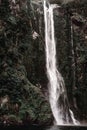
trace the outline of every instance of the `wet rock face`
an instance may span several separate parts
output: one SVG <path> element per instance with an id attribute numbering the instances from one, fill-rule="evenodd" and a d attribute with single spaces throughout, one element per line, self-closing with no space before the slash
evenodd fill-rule
<path id="1" fill-rule="evenodd" d="M 60 5 L 65 4 L 66 4 L 74 2 L 78 3 L 82 2 L 80 3 L 87 3 L 87 1 L 85 0 L 47 0 L 52 4 L 62 4 Z M 31 0 L 37 4 L 43 2 L 45 0 Z"/>
<path id="2" fill-rule="evenodd" d="M 52 4 L 67 4 L 67 3 L 75 1 L 76 0 L 47 0 Z M 38 2 L 43 2 L 45 0 L 32 0 L 37 3 Z"/>
<path id="3" fill-rule="evenodd" d="M 60 67 L 61 72 L 65 75 L 64 77 L 66 85 L 67 88 L 67 86 L 69 87 L 69 83 L 70 83 L 68 79 L 70 78 L 68 77 L 69 71 L 71 71 L 71 75 L 73 75 L 73 71 L 69 69 L 68 62 L 70 60 L 70 58 L 67 59 L 68 55 L 72 55 L 73 54 L 69 54 L 67 55 L 66 51 L 71 43 L 71 37 L 69 40 L 70 35 L 71 35 L 70 33 L 71 23 L 69 22 L 72 22 L 73 32 L 74 47 L 75 57 L 76 63 L 75 61 L 76 75 L 76 86 L 77 86 L 76 90 L 73 90 L 74 97 L 76 98 L 77 109 L 78 109 L 80 113 L 80 117 L 86 119 L 87 117 L 86 103 L 85 96 L 87 94 L 86 90 L 85 92 L 78 93 L 81 91 L 85 91 L 84 90 L 86 86 L 87 82 L 85 79 L 85 76 L 87 76 L 87 73 L 84 73 L 86 61 L 86 53 L 85 49 L 87 50 L 87 40 L 85 36 L 87 35 L 85 31 L 87 24 L 87 17 L 86 13 L 87 9 L 87 4 L 84 3 L 85 1 L 83 3 L 78 1 L 76 4 L 76 2 L 68 3 L 67 5 L 69 10 L 68 11 L 64 16 L 65 16 L 65 18 L 60 16 L 58 20 L 55 20 L 56 32 L 56 37 L 58 37 L 58 43 L 57 41 L 58 47 L 58 48 L 62 48 L 57 50 L 59 51 L 56 51 L 61 53 L 58 53 L 58 59 Z M 86 48 L 84 49 L 83 50 L 84 54 L 83 55 L 81 50 L 82 48 Z M 68 64 L 64 66 L 66 67 L 61 68 L 62 65 L 66 64 Z M 82 61 L 81 59 L 78 63 L 78 59 L 81 58 L 84 60 Z M 66 30 L 65 32 L 64 26 L 66 26 L 67 32 Z M 66 59 L 66 60 L 64 60 L 61 56 L 65 57 Z M 73 77 L 72 78 L 70 81 L 74 82 Z M 61 36 L 64 36 L 62 37 L 66 39 L 64 40 L 63 38 L 63 41 Z M 81 79 L 80 78 L 82 72 L 82 76 L 83 75 Z M 57 30 L 57 25 L 58 27 L 59 30 Z M 67 19 L 66 15 L 67 16 L 69 17 Z M 64 61 L 67 62 L 65 64 L 64 62 Z M 67 73 L 66 75 L 65 73 L 66 71 Z M 84 98 L 83 100 L 83 96 L 84 94 Z M 59 27 L 60 24 L 61 28 Z M 85 113 L 86 115 L 82 114 Z M 67 36 L 68 35 L 68 36 L 69 37 L 65 37 Z M 69 91 L 71 91 L 67 89 L 66 89 Z M 62 25 L 61 23 L 62 20 Z M 68 32 L 69 34 L 66 33 Z M 67 38 L 68 38 L 68 42 L 67 39 Z M 81 101 L 80 103 L 78 102 Z M 80 110 L 83 109 L 85 110 Z M 62 40 L 62 44 L 61 42 Z M 65 50 L 63 49 L 65 48 Z M 71 57 L 71 61 L 72 59 Z M 67 68 L 68 66 L 68 70 Z M 65 68 L 65 72 L 64 71 Z M 71 84 L 70 86 L 72 86 Z M 59 25 L 58 24 L 59 22 Z M 65 44 L 65 47 L 64 46 Z M 64 56 L 65 55 L 67 56 Z M 82 86 L 84 87 L 81 87 Z"/>
<path id="4" fill-rule="evenodd" d="M 86 67 L 87 65 L 87 56 L 86 52 L 87 48 L 87 12 L 87 0 L 76 0 L 78 1 L 72 0 L 60 1 L 54 0 L 50 0 L 50 3 L 56 3 L 61 4 L 61 8 L 58 10 L 54 10 L 54 17 L 55 29 L 55 33 L 57 48 L 57 56 L 58 64 L 60 71 L 62 74 L 65 80 L 65 82 L 68 94 L 68 97 L 72 97 L 72 102 L 70 98 L 69 99 L 70 105 L 73 110 L 74 110 L 75 114 L 79 113 L 79 117 L 87 119 L 87 105 L 86 98 L 87 92 L 86 86 L 87 82 L 85 77 L 87 77 Z M 72 48 L 71 41 L 71 24 L 72 22 L 73 32 L 74 48 L 75 57 L 74 55 L 75 60 L 75 64 L 71 61 L 73 60 L 72 50 L 69 49 Z M 37 21 L 40 20 L 40 21 L 38 22 L 42 23 L 43 19 L 43 16 L 42 19 L 41 21 L 40 19 L 40 15 L 36 15 L 37 17 Z M 77 74 L 73 75 L 73 66 L 75 65 L 75 73 Z M 41 12 L 38 8 L 37 14 L 38 14 L 42 13 L 42 15 L 43 15 L 43 11 Z M 77 88 L 73 89 L 73 85 L 74 79 L 75 77 L 75 84 L 74 88 L 75 87 Z M 43 23 L 41 27 L 44 28 L 44 25 Z M 44 32 L 42 29 L 43 33 L 41 33 L 39 34 L 44 34 Z M 37 8 L 41 7 L 40 4 Z M 42 55 L 44 52 L 43 51 L 42 49 Z M 42 35 L 43 37 L 44 39 L 44 35 Z M 73 98 L 75 99 L 73 102 Z M 73 90 L 73 94 L 72 92 Z"/>
<path id="5" fill-rule="evenodd" d="M 51 2 L 49 3 L 54 3 L 58 4 L 59 3 L 64 4 L 68 4 L 66 3 L 71 2 L 75 0 L 48 0 Z"/>

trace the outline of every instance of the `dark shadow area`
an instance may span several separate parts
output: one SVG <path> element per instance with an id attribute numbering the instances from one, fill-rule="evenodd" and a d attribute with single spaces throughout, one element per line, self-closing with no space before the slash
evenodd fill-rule
<path id="1" fill-rule="evenodd" d="M 24 125 L 20 126 L 0 126 L 0 130 L 13 130 L 14 128 L 14 130 L 18 129 L 23 130 L 87 130 L 87 126 L 51 126 L 53 127 L 40 126 L 32 125 L 34 126 L 30 125 Z"/>

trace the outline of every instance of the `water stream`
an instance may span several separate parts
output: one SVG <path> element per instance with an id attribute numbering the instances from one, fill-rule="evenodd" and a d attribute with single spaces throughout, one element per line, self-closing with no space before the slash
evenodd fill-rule
<path id="1" fill-rule="evenodd" d="M 57 8 L 57 5 L 52 4 L 52 6 L 50 3 L 45 0 L 44 1 L 44 13 L 45 29 L 45 44 L 46 48 L 45 46 L 46 54 L 46 62 L 47 74 L 49 82 L 48 86 L 49 90 L 49 99 L 53 115 L 55 120 L 55 124 L 59 125 L 68 124 L 75 124 L 76 126 L 77 122 L 75 118 L 74 119 L 74 115 L 73 113 L 69 108 L 67 96 L 67 93 L 66 92 L 64 80 L 62 76 L 57 68 L 56 53 L 56 45 L 55 38 L 54 21 L 54 13 L 53 15 L 54 8 Z"/>

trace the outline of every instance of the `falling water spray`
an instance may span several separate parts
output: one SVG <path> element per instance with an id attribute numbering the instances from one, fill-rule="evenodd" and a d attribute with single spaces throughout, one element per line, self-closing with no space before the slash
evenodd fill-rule
<path id="1" fill-rule="evenodd" d="M 48 88 L 49 90 L 49 99 L 53 115 L 55 120 L 55 124 L 57 125 L 72 124 L 70 123 L 74 124 L 77 124 L 77 121 L 75 120 L 73 112 L 69 109 L 68 101 L 67 98 L 67 94 L 66 92 L 64 80 L 62 76 L 57 68 L 56 57 L 56 45 L 55 38 L 54 23 L 53 12 L 54 8 L 57 8 L 57 5 L 52 4 L 52 5 L 48 2 L 45 0 L 44 1 L 44 13 L 45 29 L 45 42 L 46 58 L 46 63 L 47 75 L 49 82 Z"/>

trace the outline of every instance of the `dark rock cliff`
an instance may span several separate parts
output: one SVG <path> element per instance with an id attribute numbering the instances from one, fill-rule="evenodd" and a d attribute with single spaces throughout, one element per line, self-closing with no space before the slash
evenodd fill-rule
<path id="1" fill-rule="evenodd" d="M 58 1 L 54 0 L 50 0 L 50 4 L 51 3 L 59 4 L 61 6 L 59 9 L 55 9 L 54 12 L 55 33 L 56 42 L 57 46 L 57 55 L 58 67 L 64 78 L 66 86 L 68 97 L 69 103 L 71 108 L 75 113 L 75 114 L 78 118 L 85 119 L 87 118 L 87 103 L 86 99 L 87 91 L 86 87 L 87 83 L 87 68 L 86 70 L 87 62 L 87 53 L 86 55 L 87 49 L 87 13 L 86 15 L 87 9 L 87 1 L 85 0 L 78 0 L 76 1 L 72 0 Z M 44 22 L 43 15 L 43 8 L 41 2 L 42 1 L 36 2 L 33 0 L 33 5 L 35 13 L 37 24 L 38 25 L 36 30 L 41 38 L 44 39 L 44 25 L 43 20 Z M 45 72 L 44 71 L 43 76 L 44 77 L 41 81 L 41 77 L 39 77 L 42 88 L 43 89 L 45 88 L 46 91 L 47 87 L 45 87 L 47 83 Z M 42 50 L 41 57 L 43 56 L 42 60 L 43 66 L 45 63 L 44 50 L 45 46 L 44 44 L 44 40 L 40 40 L 42 41 Z M 43 67 L 41 66 L 40 70 L 44 70 L 45 69 L 44 65 Z M 46 84 L 44 85 L 43 79 L 46 79 L 44 80 Z M 41 49 L 41 42 L 40 44 L 39 43 Z M 72 26 L 72 31 L 71 29 Z M 72 43 L 73 40 L 73 45 Z"/>

